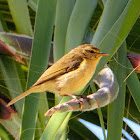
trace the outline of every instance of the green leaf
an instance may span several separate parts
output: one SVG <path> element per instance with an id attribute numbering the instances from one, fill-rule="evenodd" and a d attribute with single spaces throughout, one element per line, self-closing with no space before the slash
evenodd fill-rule
<path id="1" fill-rule="evenodd" d="M 54 19 L 55 15 L 56 4 L 56 0 L 52 1 L 53 0 L 39 0 L 35 28 L 35 32 L 33 45 L 32 54 L 29 72 L 27 88 L 29 88 L 39 77 L 46 69 L 47 67 L 47 62 L 48 62 L 52 36 L 53 32 Z M 23 113 L 22 127 L 21 130 L 21 139 L 25 139 L 29 138 L 30 139 L 34 139 L 35 129 L 38 111 L 38 106 L 40 94 L 33 94 L 26 97 L 25 102 Z"/>
<path id="2" fill-rule="evenodd" d="M 65 42 L 67 30 L 67 28 L 71 14 L 72 11 L 75 3 L 75 0 L 69 0 L 71 1 L 63 0 L 59 0 L 57 3 L 56 15 L 55 24 L 54 42 L 54 62 L 55 62 L 62 57 L 65 53 Z"/>
<path id="3" fill-rule="evenodd" d="M 125 38 L 126 38 L 134 24 L 139 16 L 140 12 L 140 1 L 138 0 L 129 0 L 127 4 L 122 12 L 118 17 L 116 20 L 116 22 L 113 22 L 113 24 L 108 31 L 107 33 L 106 30 L 103 38 L 102 34 L 105 28 L 98 26 L 97 31 L 96 31 L 92 41 L 91 44 L 97 45 L 99 49 L 103 52 L 105 52 L 111 54 L 110 57 L 114 55 L 114 54 L 123 42 Z M 104 57 L 100 62 L 100 66 L 97 67 L 95 74 L 97 74 L 98 71 L 103 68 L 104 64 L 106 64 L 109 59 L 108 57 Z M 108 23 L 104 23 L 104 17 L 110 17 L 109 12 L 109 11 L 103 15 L 99 25 L 102 24 L 103 24 L 107 25 L 112 23 L 112 22 L 110 23 L 108 19 Z M 110 14 L 112 13 L 112 12 L 110 8 L 111 7 L 107 7 L 107 5 L 109 3 L 106 3 L 105 9 L 107 8 L 110 10 Z M 116 1 L 114 0 L 114 1 L 112 0 L 111 3 L 113 4 L 112 7 Z M 105 12 L 107 10 L 105 10 L 103 11 Z M 106 1 L 109 2 L 111 1 Z M 101 33 L 98 33 L 99 32 Z"/>
<path id="4" fill-rule="evenodd" d="M 110 33 L 110 34 L 113 32 L 110 32 L 111 29 L 114 25 L 115 23 L 119 18 L 123 12 L 123 11 L 125 7 L 128 2 L 128 0 L 118 0 L 116 4 L 116 1 L 114 0 L 108 0 L 105 5 L 105 7 L 100 21 L 97 29 L 93 39 L 92 42 L 92 44 L 96 45 L 94 46 L 99 46 L 100 43 L 102 43 L 100 42 L 104 40 L 105 36 L 106 36 Z"/>
<path id="5" fill-rule="evenodd" d="M 47 125 L 44 131 L 44 132 L 41 137 L 40 140 L 44 140 L 48 139 L 49 140 L 54 139 L 58 139 L 62 136 L 61 135 L 65 129 L 71 115 L 71 113 L 58 113 L 60 114 L 56 114 L 52 116 Z"/>
<path id="6" fill-rule="evenodd" d="M 36 13 L 37 9 L 37 6 L 38 0 L 28 0 L 28 4 Z"/>
<path id="7" fill-rule="evenodd" d="M 5 83 L 9 91 L 11 97 L 13 98 L 17 96 L 17 95 L 22 93 L 23 91 L 22 87 L 23 88 L 25 84 L 25 78 L 22 70 L 19 64 L 10 58 L 6 56 L 2 56 L 1 54 L 0 59 L 0 71 L 3 77 Z M 18 111 L 21 116 L 22 111 L 22 107 L 23 101 L 21 101 L 16 103 L 15 104 L 16 108 Z M 18 72 L 20 71 L 20 76 Z M 21 84 L 21 79 L 23 83 Z M 22 85 L 23 84 L 23 87 Z"/>
<path id="8" fill-rule="evenodd" d="M 129 52 L 132 52 L 140 54 L 139 43 L 140 45 L 140 27 L 139 29 L 140 25 L 140 18 L 138 18 L 134 26 L 130 32 L 126 40 L 127 42 L 127 48 Z"/>
<path id="9" fill-rule="evenodd" d="M 0 24 L 0 32 L 4 31 L 1 21 Z"/>
<path id="10" fill-rule="evenodd" d="M 78 118 L 73 118 L 75 119 L 71 119 L 69 122 L 69 125 L 70 129 L 76 133 L 81 137 L 84 139 L 90 139 L 90 140 L 94 139 L 94 140 L 98 138 L 86 127 L 80 122 L 79 123 Z"/>
<path id="11" fill-rule="evenodd" d="M 122 133 L 123 120 L 125 105 L 125 98 L 126 82 L 125 84 L 124 80 L 126 76 L 126 68 L 122 67 L 126 65 L 126 46 L 124 42 L 119 49 L 117 54 L 116 55 L 115 60 L 117 61 L 112 61 L 110 65 L 117 79 L 119 86 L 119 91 L 117 99 L 108 106 L 108 116 L 107 123 L 108 135 L 107 139 L 110 140 L 116 140 L 121 139 Z M 118 112 L 115 111 L 119 110 L 118 111 Z"/>
<path id="12" fill-rule="evenodd" d="M 45 112 L 49 109 L 49 108 L 46 96 L 46 92 L 42 92 L 44 93 L 41 93 L 40 97 L 39 108 L 38 115 L 39 117 L 38 118 L 40 122 L 41 126 L 41 127 L 44 131 L 46 125 L 45 125 L 47 121 L 48 119 L 49 121 L 49 117 L 44 117 Z"/>
<path id="13" fill-rule="evenodd" d="M 11 119 L 6 120 L 0 119 L 0 124 L 2 124 L 9 133 L 16 139 L 18 136 L 19 138 L 19 132 L 21 123 L 21 119 L 20 119 L 18 114 L 16 113 L 11 113 Z"/>
<path id="14" fill-rule="evenodd" d="M 98 116 L 99 116 L 100 124 L 102 128 L 104 139 L 107 140 L 105 132 L 105 127 L 104 123 L 103 116 L 101 108 L 97 108 Z M 95 82 L 94 84 L 94 82 L 91 82 L 90 86 L 92 90 L 92 93 L 96 92 Z"/>
<path id="15" fill-rule="evenodd" d="M 3 129 L 2 128 L 0 125 L 0 135 L 1 139 L 6 140 L 10 140 L 10 138 L 6 131 Z"/>
<path id="16" fill-rule="evenodd" d="M 133 68 L 129 60 L 127 58 L 127 69 L 128 67 L 127 72 L 128 76 L 126 82 L 127 80 L 127 84 L 128 88 L 129 89 L 132 96 L 139 111 L 140 113 L 140 82 L 134 70 L 133 69 Z"/>
<path id="17" fill-rule="evenodd" d="M 28 3 L 24 0 L 8 0 L 9 7 L 13 18 L 15 24 L 18 32 L 20 33 L 24 33 L 24 34 L 32 36 L 32 34 L 33 34 L 31 25 L 29 15 L 27 4 Z"/>
<path id="18" fill-rule="evenodd" d="M 107 140 L 105 132 L 105 128 L 104 124 L 103 115 L 101 109 L 102 108 L 97 108 L 98 113 L 100 122 L 102 128 L 104 139 Z"/>
<path id="19" fill-rule="evenodd" d="M 88 1 L 82 0 L 77 0 L 71 15 L 70 20 L 68 26 L 66 38 L 65 51 L 67 52 L 79 45 L 82 44 L 83 39 L 87 29 L 89 23 L 91 19 L 93 13 L 95 9 L 97 4 L 97 0 L 86 0 Z"/>

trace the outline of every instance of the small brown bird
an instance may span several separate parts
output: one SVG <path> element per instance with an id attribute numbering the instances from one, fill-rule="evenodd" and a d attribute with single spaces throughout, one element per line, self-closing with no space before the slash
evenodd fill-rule
<path id="1" fill-rule="evenodd" d="M 71 96 L 72 98 L 76 98 L 76 96 L 72 95 L 74 93 L 78 91 L 84 87 L 89 81 L 92 77 L 95 71 L 97 65 L 99 61 L 102 56 L 107 56 L 110 54 L 102 53 L 98 50 L 100 49 L 98 49 L 92 45 L 88 44 L 83 44 L 85 45 L 81 45 L 76 48 L 72 49 L 69 53 L 65 55 L 60 59 L 53 65 L 46 70 L 32 87 L 26 91 L 9 102 L 7 106 L 9 106 L 31 93 L 35 93 L 47 91 L 57 94 L 59 94 L 61 96 Z"/>

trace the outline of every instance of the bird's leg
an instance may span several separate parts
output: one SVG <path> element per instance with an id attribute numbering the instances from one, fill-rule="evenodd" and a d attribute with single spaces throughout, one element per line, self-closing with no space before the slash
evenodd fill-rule
<path id="1" fill-rule="evenodd" d="M 74 100 L 78 100 L 76 95 L 71 94 L 61 90 L 61 93 L 64 93 L 59 95 L 62 96 L 68 96 L 73 98 Z"/>
<path id="2" fill-rule="evenodd" d="M 86 96 L 84 95 L 76 95 L 77 98 L 77 96 L 81 98 L 79 100 L 80 106 L 80 110 L 82 110 L 84 105 L 84 101 L 80 100 L 83 99 L 85 99 L 91 107 L 91 102 L 92 100 Z"/>
<path id="3" fill-rule="evenodd" d="M 85 98 L 83 99 L 87 98 L 85 95 L 76 95 L 74 96 L 81 98 Z"/>
<path id="4" fill-rule="evenodd" d="M 74 95 L 68 93 L 64 93 L 66 94 L 63 94 L 63 96 L 67 96 L 71 97 L 76 100 L 77 100 L 77 97 Z"/>
<path id="5" fill-rule="evenodd" d="M 88 100 L 87 96 L 84 95 L 73 95 L 73 94 L 70 94 L 64 91 L 61 91 L 63 94 L 60 94 L 61 96 L 69 96 L 72 97 L 74 100 L 77 100 L 81 102 L 78 98 L 83 98 L 83 99 L 87 99 Z M 77 97 L 79 97 L 77 98 Z"/>
<path id="6" fill-rule="evenodd" d="M 87 99 L 87 96 L 83 95 L 75 95 L 67 93 L 63 91 L 60 92 L 64 93 L 59 95 L 64 96 L 69 96 L 73 98 L 74 100 L 79 102 L 79 106 L 81 111 L 84 105 L 84 101 L 78 99 L 80 98 L 81 99 L 82 98 L 87 100 L 89 104 L 90 105 L 91 105 L 91 101 L 88 97 Z M 78 98 L 77 99 L 77 97 L 78 97 Z"/>

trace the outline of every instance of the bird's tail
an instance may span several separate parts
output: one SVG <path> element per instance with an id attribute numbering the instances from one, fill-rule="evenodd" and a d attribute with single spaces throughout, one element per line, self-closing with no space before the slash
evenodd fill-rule
<path id="1" fill-rule="evenodd" d="M 19 100 L 25 97 L 34 91 L 33 90 L 31 87 L 30 89 L 29 89 L 15 98 L 8 103 L 7 106 L 7 107 L 13 104 Z"/>

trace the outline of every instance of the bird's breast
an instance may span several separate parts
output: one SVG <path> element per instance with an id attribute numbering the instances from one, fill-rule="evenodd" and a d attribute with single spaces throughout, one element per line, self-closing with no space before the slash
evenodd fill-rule
<path id="1" fill-rule="evenodd" d="M 69 93 L 73 94 L 74 93 L 78 91 L 84 87 L 89 81 L 92 77 L 92 75 L 93 75 L 96 68 L 93 60 L 83 60 L 83 61 L 77 69 L 67 73 L 61 76 L 56 79 L 56 83 L 58 90 Z M 62 94 L 61 92 L 60 94 Z"/>

